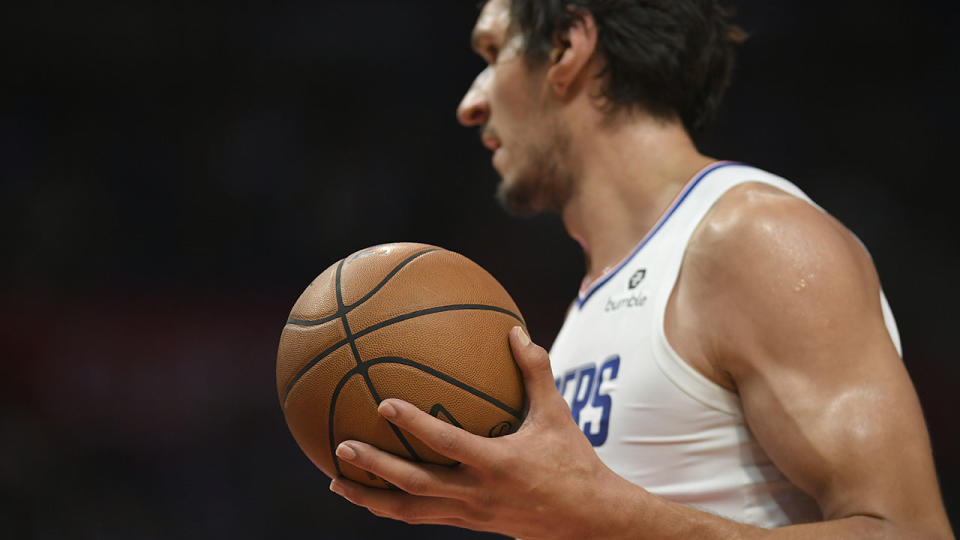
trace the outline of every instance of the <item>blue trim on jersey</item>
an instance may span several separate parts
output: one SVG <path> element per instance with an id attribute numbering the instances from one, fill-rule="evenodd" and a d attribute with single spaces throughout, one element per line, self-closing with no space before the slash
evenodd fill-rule
<path id="1" fill-rule="evenodd" d="M 578 293 L 577 302 L 577 306 L 580 310 L 592 295 L 611 279 L 625 266 L 633 259 L 636 255 L 664 225 L 699 182 L 709 174 L 717 169 L 728 166 L 738 166 L 743 164 L 739 162 L 723 161 L 710 166 L 701 172 L 697 177 L 693 179 L 664 215 L 627 258 L 621 262 L 618 266 L 598 282 L 590 286 L 584 297 L 581 297 Z"/>

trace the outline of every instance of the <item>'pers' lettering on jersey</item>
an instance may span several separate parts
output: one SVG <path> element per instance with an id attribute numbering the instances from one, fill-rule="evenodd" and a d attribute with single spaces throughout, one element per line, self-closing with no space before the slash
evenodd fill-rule
<path id="1" fill-rule="evenodd" d="M 599 366 L 595 363 L 584 365 L 566 372 L 555 380 L 557 388 L 569 405 L 574 420 L 583 431 L 594 447 L 603 445 L 607 438 L 612 403 L 609 393 L 609 383 L 617 378 L 620 364 L 620 355 L 613 355 L 602 362 Z"/>

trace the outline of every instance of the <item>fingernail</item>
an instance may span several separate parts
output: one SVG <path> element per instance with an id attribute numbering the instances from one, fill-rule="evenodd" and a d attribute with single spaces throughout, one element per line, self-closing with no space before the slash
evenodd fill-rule
<path id="1" fill-rule="evenodd" d="M 336 450 L 336 455 L 340 458 L 346 460 L 352 460 L 356 458 L 356 451 L 346 443 L 341 443 Z"/>
<path id="2" fill-rule="evenodd" d="M 394 418 L 397 414 L 396 408 L 389 402 L 381 402 L 378 408 L 379 413 L 383 416 L 389 418 Z"/>
<path id="3" fill-rule="evenodd" d="M 518 326 L 517 329 L 518 335 L 521 345 L 526 346 L 531 343 L 530 339 L 526 333 L 523 328 Z"/>
<path id="4" fill-rule="evenodd" d="M 342 494 L 343 492 L 342 486 L 335 480 L 337 479 L 333 479 L 330 484 L 329 487 L 330 491 L 331 491 L 338 494 Z"/>

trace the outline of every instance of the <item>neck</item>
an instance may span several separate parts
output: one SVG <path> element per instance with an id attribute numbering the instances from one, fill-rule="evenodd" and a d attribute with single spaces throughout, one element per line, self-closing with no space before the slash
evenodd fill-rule
<path id="1" fill-rule="evenodd" d="M 715 160 L 700 154 L 679 122 L 662 123 L 642 114 L 637 114 L 613 125 L 598 116 L 592 129 L 583 129 L 570 147 L 577 149 L 573 165 L 576 176 L 575 190 L 561 213 L 568 233 L 582 245 L 587 262 L 587 279 L 594 279 L 624 258 L 654 225 L 662 213 L 685 184 L 698 172 Z"/>

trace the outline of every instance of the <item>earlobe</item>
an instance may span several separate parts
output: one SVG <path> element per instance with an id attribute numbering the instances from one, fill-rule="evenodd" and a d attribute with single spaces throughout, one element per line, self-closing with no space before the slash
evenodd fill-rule
<path id="1" fill-rule="evenodd" d="M 555 46 L 550 56 L 551 62 L 547 74 L 547 79 L 554 90 L 561 98 L 566 97 L 574 82 L 585 73 L 596 49 L 597 37 L 597 31 L 594 19 L 589 11 L 578 10 L 574 19 L 568 28 L 559 31 L 555 39 Z"/>

